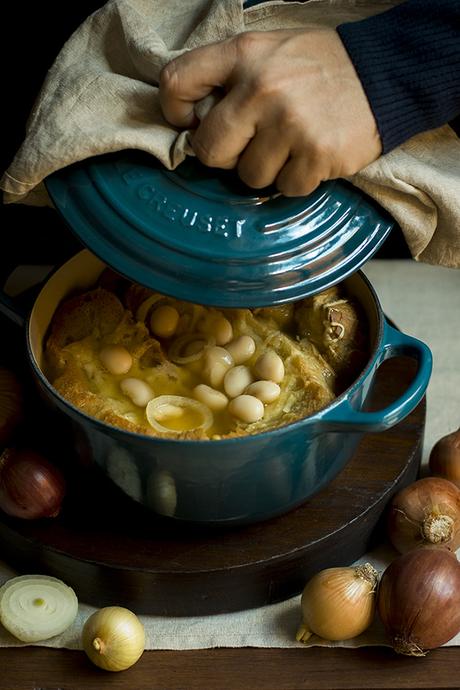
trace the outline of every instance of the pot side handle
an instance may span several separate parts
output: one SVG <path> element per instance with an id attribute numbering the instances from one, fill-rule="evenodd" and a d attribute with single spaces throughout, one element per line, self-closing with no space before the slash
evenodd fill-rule
<path id="1" fill-rule="evenodd" d="M 427 345 L 415 338 L 399 331 L 392 327 L 385 320 L 384 329 L 384 346 L 378 366 L 384 361 L 390 358 L 400 356 L 407 356 L 417 361 L 418 369 L 412 382 L 403 394 L 389 405 L 381 410 L 369 412 L 353 409 L 347 397 L 330 411 L 326 411 L 322 419 L 330 431 L 374 432 L 386 430 L 397 424 L 413 411 L 424 396 L 432 372 L 432 354 Z"/>

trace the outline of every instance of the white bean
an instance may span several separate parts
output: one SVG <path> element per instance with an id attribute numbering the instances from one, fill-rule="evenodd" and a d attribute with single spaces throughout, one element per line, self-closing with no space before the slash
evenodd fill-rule
<path id="1" fill-rule="evenodd" d="M 223 316 L 218 316 L 213 320 L 212 327 L 212 333 L 216 340 L 217 345 L 220 346 L 225 345 L 231 341 L 233 337 L 233 329 L 231 324 L 229 320 Z"/>
<path id="2" fill-rule="evenodd" d="M 120 383 L 120 388 L 124 395 L 130 398 L 135 405 L 141 407 L 145 407 L 150 400 L 154 397 L 154 392 L 147 382 L 133 377 L 124 379 Z"/>
<path id="3" fill-rule="evenodd" d="M 225 375 L 224 380 L 224 389 L 229 397 L 234 398 L 241 395 L 246 388 L 250 385 L 253 380 L 252 374 L 248 367 L 240 365 L 230 369 Z"/>
<path id="4" fill-rule="evenodd" d="M 125 374 L 131 369 L 133 362 L 132 356 L 125 347 L 118 345 L 109 345 L 100 350 L 99 355 L 100 360 L 105 368 L 112 374 L 116 375 Z"/>
<path id="5" fill-rule="evenodd" d="M 226 408 L 228 404 L 228 400 L 224 393 L 216 390 L 205 384 L 198 384 L 193 390 L 193 394 L 194 398 L 206 405 L 213 411 L 220 411 Z"/>
<path id="6" fill-rule="evenodd" d="M 212 388 L 219 388 L 222 384 L 226 373 L 233 365 L 233 359 L 226 349 L 218 346 L 213 346 L 206 348 L 204 356 L 203 376 Z"/>
<path id="7" fill-rule="evenodd" d="M 251 384 L 246 388 L 245 393 L 256 397 L 265 404 L 269 404 L 274 401 L 279 397 L 281 390 L 279 385 L 272 381 L 260 380 Z"/>
<path id="8" fill-rule="evenodd" d="M 254 371 L 259 378 L 263 380 L 270 380 L 279 383 L 283 380 L 285 371 L 283 362 L 277 353 L 270 350 L 259 357 L 254 366 Z"/>
<path id="9" fill-rule="evenodd" d="M 207 366 L 203 370 L 203 376 L 208 382 L 212 388 L 218 388 L 223 384 L 224 378 L 226 374 L 229 369 L 228 365 L 221 362 L 217 362 Z"/>
<path id="10" fill-rule="evenodd" d="M 162 305 L 155 309 L 151 315 L 150 324 L 150 328 L 153 334 L 161 338 L 169 338 L 175 334 L 179 321 L 179 313 L 175 308 L 169 305 Z"/>
<path id="11" fill-rule="evenodd" d="M 264 405 L 259 399 L 253 396 L 244 394 L 237 397 L 230 401 L 228 408 L 230 414 L 244 422 L 251 423 L 255 422 L 263 418 L 264 414 Z"/>
<path id="12" fill-rule="evenodd" d="M 227 345 L 227 349 L 233 358 L 236 365 L 238 365 L 248 361 L 255 352 L 256 346 L 254 339 L 250 336 L 246 335 L 241 335 Z"/>
<path id="13" fill-rule="evenodd" d="M 234 362 L 232 357 L 228 350 L 222 347 L 218 346 L 211 346 L 206 349 L 205 356 L 206 364 L 210 364 L 221 363 L 227 365 L 227 367 L 233 366 Z"/>

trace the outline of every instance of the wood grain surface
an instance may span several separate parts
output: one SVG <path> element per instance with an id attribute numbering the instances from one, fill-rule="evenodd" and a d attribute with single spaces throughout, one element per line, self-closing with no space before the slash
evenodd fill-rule
<path id="1" fill-rule="evenodd" d="M 0 649 L 1 678 L 0 690 L 128 690 L 378 690 L 394 690 L 403 688 L 441 690 L 460 688 L 460 649 L 456 647 L 433 650 L 425 658 L 398 657 L 391 649 L 379 647 L 354 649 L 312 648 L 300 649 L 222 649 L 191 651 L 146 651 L 135 666 L 121 673 L 104 672 L 93 666 L 83 652 L 38 648 Z"/>

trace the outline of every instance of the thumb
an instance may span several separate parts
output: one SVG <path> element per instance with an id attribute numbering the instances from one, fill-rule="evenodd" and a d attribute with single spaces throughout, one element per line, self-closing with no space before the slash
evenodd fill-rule
<path id="1" fill-rule="evenodd" d="M 160 75 L 159 90 L 160 104 L 166 119 L 172 124 L 179 127 L 190 127 L 196 125 L 198 121 L 194 110 L 195 103 L 206 97 L 217 87 L 224 87 L 228 82 L 235 66 L 236 58 L 234 47 L 230 41 L 224 41 L 194 49 L 181 55 L 170 62 L 164 67 Z"/>

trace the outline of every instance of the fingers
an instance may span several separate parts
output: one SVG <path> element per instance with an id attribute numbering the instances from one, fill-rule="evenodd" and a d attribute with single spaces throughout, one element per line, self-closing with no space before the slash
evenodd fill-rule
<path id="1" fill-rule="evenodd" d="M 314 156 L 310 157 L 306 155 L 292 156 L 276 178 L 276 188 L 285 196 L 305 196 L 313 192 L 319 185 L 322 181 L 328 177 L 323 175 L 323 166 L 319 165 Z"/>
<path id="2" fill-rule="evenodd" d="M 244 108 L 243 99 L 236 87 L 217 104 L 213 107 L 200 123 L 192 139 L 192 146 L 197 157 L 207 166 L 229 169 L 235 167 L 239 157 L 255 134 L 255 120 L 251 116 L 251 112 Z"/>
<path id="3" fill-rule="evenodd" d="M 280 137 L 278 132 L 271 128 L 258 131 L 255 136 L 245 149 L 240 158 L 238 164 L 238 173 L 241 179 L 249 186 L 259 189 L 267 186 L 273 183 L 289 157 L 289 146 L 287 140 Z"/>
<path id="4" fill-rule="evenodd" d="M 194 104 L 212 92 L 215 87 L 224 86 L 229 79 L 235 64 L 236 54 L 232 44 L 229 40 L 197 48 L 184 54 L 167 64 L 163 69 L 160 75 L 160 86 L 159 90 L 160 102 L 165 118 L 174 125 L 180 127 L 190 127 L 196 124 L 197 120 L 194 113 Z"/>

